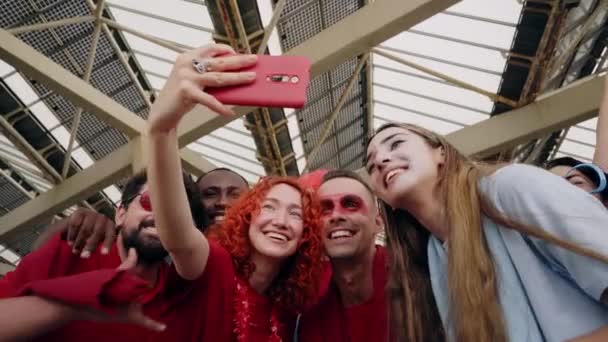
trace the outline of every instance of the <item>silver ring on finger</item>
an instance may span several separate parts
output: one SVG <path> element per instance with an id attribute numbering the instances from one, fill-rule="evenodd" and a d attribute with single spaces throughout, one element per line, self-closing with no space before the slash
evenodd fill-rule
<path id="1" fill-rule="evenodd" d="M 197 59 L 193 59 L 192 62 L 192 64 L 195 70 L 196 71 L 201 74 L 203 74 L 206 72 L 210 72 L 211 70 L 209 63 L 209 60 L 199 61 Z"/>

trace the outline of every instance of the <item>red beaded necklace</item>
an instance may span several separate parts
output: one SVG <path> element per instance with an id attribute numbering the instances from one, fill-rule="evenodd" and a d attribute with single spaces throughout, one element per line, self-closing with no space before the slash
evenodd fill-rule
<path id="1" fill-rule="evenodd" d="M 233 307 L 234 327 L 237 342 L 248 342 L 249 338 L 248 334 L 250 325 L 253 325 L 252 315 L 253 307 L 255 303 L 253 296 L 256 296 L 249 284 L 238 277 L 235 277 L 236 283 Z M 280 322 L 278 313 L 275 306 L 273 305 L 270 316 L 270 330 L 267 342 L 282 342 L 282 330 L 283 326 Z"/>

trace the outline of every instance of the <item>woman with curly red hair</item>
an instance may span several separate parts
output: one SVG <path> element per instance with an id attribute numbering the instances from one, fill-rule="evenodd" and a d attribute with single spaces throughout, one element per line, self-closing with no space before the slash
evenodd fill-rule
<path id="1" fill-rule="evenodd" d="M 289 341 L 291 318 L 316 296 L 322 255 L 318 204 L 311 192 L 305 191 L 294 178 L 268 178 L 263 180 L 232 206 L 220 228 L 215 228 L 214 239 L 208 239 L 194 226 L 184 190 L 174 185 L 181 181 L 181 168 L 177 136 L 177 126 L 182 116 L 198 103 L 206 106 L 221 114 L 230 114 L 230 110 L 204 91 L 204 87 L 243 84 L 253 81 L 255 75 L 245 72 L 221 72 L 240 69 L 255 64 L 256 56 L 236 55 L 231 48 L 223 45 L 211 45 L 179 55 L 166 84 L 150 111 L 147 130 L 149 159 L 148 170 L 148 186 L 154 212 L 155 228 L 162 243 L 171 256 L 176 274 L 166 277 L 170 289 L 179 289 L 190 302 L 200 303 L 201 309 L 197 317 L 192 317 L 192 324 L 202 332 L 200 340 L 219 341 Z M 205 66 L 205 72 L 191 66 L 202 61 Z"/>
<path id="2" fill-rule="evenodd" d="M 300 183 L 293 178 L 283 177 L 268 177 L 261 181 L 240 199 L 229 209 L 225 221 L 211 229 L 209 236 L 225 248 L 232 257 L 235 272 L 244 279 L 251 279 L 256 270 L 275 275 L 261 280 L 270 284 L 265 291 L 269 298 L 280 307 L 289 311 L 295 312 L 314 301 L 318 291 L 319 265 L 322 259 L 322 251 L 318 205 L 312 193 L 302 189 Z M 292 221 L 291 225 L 298 228 L 299 240 L 291 239 L 287 248 L 280 248 L 287 238 L 280 228 L 281 216 L 285 214 L 278 212 L 277 204 L 290 198 L 297 203 L 300 196 L 301 205 L 295 205 L 286 215 L 285 222 Z M 263 227 L 267 223 L 274 227 Z"/>

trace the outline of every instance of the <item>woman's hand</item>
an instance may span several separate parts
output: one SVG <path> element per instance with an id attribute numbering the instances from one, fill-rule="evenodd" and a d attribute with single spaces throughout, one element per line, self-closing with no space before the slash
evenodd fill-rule
<path id="1" fill-rule="evenodd" d="M 211 44 L 200 48 L 182 53 L 177 59 L 167 81 L 153 105 L 149 117 L 148 128 L 150 133 L 166 133 L 176 128 L 183 115 L 188 112 L 197 104 L 201 104 L 222 115 L 234 115 L 233 111 L 221 103 L 213 96 L 203 91 L 207 87 L 220 87 L 246 84 L 255 81 L 255 72 L 239 72 L 237 71 L 256 64 L 257 60 L 257 55 L 237 55 L 230 46 L 219 44 Z M 199 64 L 199 71 L 194 65 Z"/>

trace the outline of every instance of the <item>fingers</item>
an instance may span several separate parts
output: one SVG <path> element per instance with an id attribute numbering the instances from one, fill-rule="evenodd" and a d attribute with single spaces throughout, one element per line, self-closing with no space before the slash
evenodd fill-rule
<path id="1" fill-rule="evenodd" d="M 83 258 L 87 258 L 90 257 L 91 253 L 95 251 L 101 241 L 101 240 L 105 238 L 106 229 L 105 227 L 108 220 L 106 217 L 100 214 L 96 218 L 93 228 L 93 230 L 91 234 L 85 242 L 84 248 L 80 256 Z"/>
<path id="2" fill-rule="evenodd" d="M 69 245 L 73 245 L 74 241 L 78 235 L 80 227 L 84 218 L 84 214 L 81 209 L 77 209 L 69 218 L 68 225 L 67 238 L 67 242 Z"/>
<path id="3" fill-rule="evenodd" d="M 256 72 L 208 72 L 203 74 L 195 74 L 195 82 L 204 88 L 207 87 L 221 87 L 239 85 L 246 84 L 254 82 L 256 77 Z"/>
<path id="4" fill-rule="evenodd" d="M 125 259 L 117 269 L 118 270 L 129 270 L 133 268 L 137 265 L 137 260 L 138 260 L 136 251 L 134 248 L 130 248 L 128 252 L 127 258 Z"/>
<path id="5" fill-rule="evenodd" d="M 112 221 L 108 219 L 106 222 L 105 231 L 105 236 L 102 247 L 101 253 L 105 255 L 106 254 L 108 254 L 114 243 L 117 236 L 115 235 L 117 234 L 115 225 Z"/>
<path id="6" fill-rule="evenodd" d="M 93 230 L 95 225 L 95 216 L 85 212 L 83 221 L 78 229 L 78 233 L 74 241 L 73 248 L 73 253 L 80 253 L 85 244 L 87 239 L 93 234 Z"/>
<path id="7" fill-rule="evenodd" d="M 143 309 L 141 303 L 134 303 L 128 306 L 127 313 L 127 320 L 151 330 L 160 332 L 166 330 L 166 325 L 152 319 L 148 317 L 143 313 Z"/>
<path id="8" fill-rule="evenodd" d="M 252 66 L 256 64 L 258 59 L 257 55 L 233 55 L 235 56 L 221 57 L 211 58 L 205 60 L 207 70 L 210 72 L 227 71 L 241 70 Z"/>
<path id="9" fill-rule="evenodd" d="M 221 115 L 228 116 L 232 116 L 236 115 L 233 110 L 223 104 L 219 101 L 213 96 L 206 93 L 202 90 L 193 85 L 192 84 L 192 88 L 189 90 L 192 100 L 211 109 L 212 110 Z"/>
<path id="10" fill-rule="evenodd" d="M 205 58 L 220 56 L 227 55 L 235 55 L 236 53 L 234 49 L 231 46 L 223 44 L 210 44 L 194 50 L 194 54 L 198 57 Z"/>
<path id="11" fill-rule="evenodd" d="M 140 318 L 139 316 L 135 322 L 140 325 L 150 330 L 160 332 L 165 330 L 166 329 L 166 325 L 143 315 L 142 314 Z"/>

